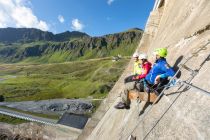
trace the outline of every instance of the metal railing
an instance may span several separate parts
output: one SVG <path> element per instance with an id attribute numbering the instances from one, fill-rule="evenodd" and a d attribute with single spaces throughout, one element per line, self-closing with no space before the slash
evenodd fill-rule
<path id="1" fill-rule="evenodd" d="M 33 122 L 36 122 L 48 125 L 54 126 L 58 125 L 54 122 L 52 122 L 45 120 L 44 121 L 44 117 L 42 121 L 41 118 L 39 120 L 38 118 L 27 115 L 21 114 L 23 113 L 20 113 L 16 114 L 18 113 L 13 113 L 9 112 L 4 109 L 2 110 L 1 108 L 0 113 L 1 114 L 9 116 L 16 118 L 17 118 Z"/>
<path id="2" fill-rule="evenodd" d="M 196 57 L 200 51 L 208 49 L 205 47 L 210 44 L 210 40 L 208 40 L 208 42 L 204 45 L 199 48 L 199 49 L 192 53 L 192 55 L 188 57 L 189 58 L 184 57 L 185 61 L 181 64 L 178 66 L 180 66 L 176 73 L 170 80 L 169 84 L 166 85 L 166 86 L 156 99 L 153 103 L 150 109 L 145 112 L 143 117 L 142 117 L 140 121 L 139 120 L 133 129 L 130 133 L 130 135 L 126 138 L 128 139 L 137 128 L 138 126 L 150 112 L 153 108 L 153 107 L 160 98 L 160 97 L 164 95 L 164 93 L 167 88 L 167 87 L 171 87 L 168 85 L 174 80 L 175 80 L 177 75 L 183 68 L 193 73 L 194 74 L 191 74 L 192 77 L 188 80 L 190 81 L 195 77 L 198 72 L 196 71 L 194 71 L 190 69 L 185 65 L 188 61 L 194 57 Z M 191 84 L 189 83 L 191 82 L 188 83 L 185 81 L 178 80 L 177 83 L 179 83 L 181 88 L 182 85 L 185 85 L 192 88 L 197 90 L 208 95 L 210 95 L 210 92 L 207 91 Z M 145 138 L 150 132 L 149 130 L 149 132 L 144 138 L 145 140 Z M 178 95 L 177 99 L 179 97 Z M 154 128 L 153 126 L 152 130 Z"/>

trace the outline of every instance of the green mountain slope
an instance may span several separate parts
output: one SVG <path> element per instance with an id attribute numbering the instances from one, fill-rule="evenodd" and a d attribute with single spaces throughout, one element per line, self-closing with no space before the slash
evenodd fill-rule
<path id="1" fill-rule="evenodd" d="M 88 59 L 105 57 L 112 56 L 120 54 L 120 55 L 127 56 L 132 54 L 136 48 L 139 41 L 142 36 L 143 31 L 135 28 L 124 32 L 107 35 L 99 37 L 91 37 L 86 34 L 78 32 L 65 32 L 60 34 L 54 35 L 51 33 L 38 30 L 31 29 L 32 33 L 31 32 L 26 35 L 19 36 L 19 38 L 15 38 L 11 37 L 11 40 L 7 41 L 0 39 L 0 62 L 12 63 L 17 62 L 49 63 L 55 63 L 69 61 L 80 60 L 84 60 Z M 0 31 L 0 36 L 4 36 L 1 30 Z M 15 29 L 19 32 L 24 29 Z"/>
<path id="2" fill-rule="evenodd" d="M 77 61 L 65 63 L 32 65 L 30 64 L 1 64 L 0 67 L 1 72 L 0 77 L 0 95 L 4 96 L 6 101 L 16 101 L 39 100 L 59 98 L 85 98 L 89 96 L 96 98 L 101 98 L 105 97 L 121 74 L 125 67 L 129 61 L 129 59 L 125 59 L 123 58 L 113 63 L 112 58 L 103 58 L 101 59 L 97 59 L 82 61 Z"/>
<path id="3" fill-rule="evenodd" d="M 54 34 L 50 32 L 44 31 L 38 29 L 32 28 L 0 28 L 0 42 L 7 43 L 15 43 L 19 42 L 24 43 L 38 41 L 68 41 L 72 39 L 73 38 L 88 37 L 88 35 L 84 33 L 75 31 L 71 32 L 67 31 L 63 33 L 58 34 Z"/>

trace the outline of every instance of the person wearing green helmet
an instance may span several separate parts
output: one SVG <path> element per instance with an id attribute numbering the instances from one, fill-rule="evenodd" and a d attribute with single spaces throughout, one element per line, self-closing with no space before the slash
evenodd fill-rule
<path id="1" fill-rule="evenodd" d="M 158 48 L 156 50 L 155 48 L 154 54 L 156 55 L 156 59 L 158 56 L 164 58 L 167 56 L 167 49 L 165 48 Z"/>
<path id="2" fill-rule="evenodd" d="M 145 79 L 147 82 L 148 83 L 152 85 L 158 85 L 156 84 L 160 83 L 161 78 L 162 79 L 166 79 L 171 76 L 171 77 L 174 76 L 175 72 L 174 71 L 169 65 L 167 62 L 165 57 L 166 57 L 168 53 L 166 48 L 157 48 L 159 49 L 155 49 L 154 54 L 156 59 L 155 63 L 154 63 L 152 68 L 148 75 L 147 75 Z"/>
<path id="3" fill-rule="evenodd" d="M 150 71 L 149 70 L 147 75 L 145 75 L 144 82 L 144 87 L 143 91 L 147 93 L 148 94 L 144 94 L 144 99 L 141 103 L 140 111 L 140 115 L 143 114 L 147 104 L 149 101 L 149 94 L 155 92 L 155 94 L 159 94 L 163 89 L 165 84 L 166 84 L 169 82 L 167 77 L 174 76 L 175 72 L 174 71 L 168 64 L 165 57 L 167 56 L 167 49 L 165 48 L 157 48 L 159 49 L 155 49 L 154 53 L 155 55 L 155 59 L 156 59 L 154 64 Z M 126 108 L 127 109 L 129 108 L 130 100 L 125 100 L 124 102 L 120 102 L 114 107 L 117 109 L 122 109 Z M 128 94 L 123 94 L 129 96 L 128 92 L 129 92 L 128 88 L 126 88 L 127 90 L 123 91 Z M 128 97 L 124 99 L 129 99 L 129 97 Z M 140 93 L 142 92 L 140 88 Z"/>
<path id="4" fill-rule="evenodd" d="M 165 57 L 166 57 L 168 53 L 166 48 L 157 48 L 159 49 L 155 49 L 154 53 L 155 57 L 155 63 L 154 63 L 152 68 L 148 74 L 145 78 L 144 83 L 144 90 L 147 94 L 144 95 L 144 99 L 147 99 L 141 102 L 140 114 L 139 115 L 143 114 L 145 109 L 146 109 L 146 105 L 149 101 L 149 94 L 151 93 L 155 93 L 153 94 L 159 95 L 162 90 L 164 89 L 164 85 L 165 85 L 169 82 L 168 77 L 173 77 L 175 74 L 174 70 L 169 65 L 167 62 Z"/>

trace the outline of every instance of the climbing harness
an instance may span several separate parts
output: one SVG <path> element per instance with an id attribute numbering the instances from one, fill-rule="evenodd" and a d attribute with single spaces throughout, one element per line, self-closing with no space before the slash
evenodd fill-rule
<path id="1" fill-rule="evenodd" d="M 164 91 L 169 87 L 173 87 L 169 85 L 172 84 L 176 78 L 177 74 L 181 71 L 182 68 L 189 69 L 187 70 L 192 72 L 194 73 L 190 75 L 193 77 L 195 77 L 195 75 L 199 72 L 193 71 L 187 67 L 186 66 L 185 64 L 191 59 L 194 57 L 197 57 L 199 52 L 203 50 L 205 50 L 208 48 L 206 47 L 209 43 L 210 45 L 210 40 L 208 40 L 208 41 L 205 45 L 201 46 L 198 50 L 194 52 L 187 58 L 184 57 L 185 61 L 181 64 L 178 66 L 180 66 L 176 73 L 175 74 L 170 80 L 169 82 L 159 95 L 155 101 L 153 103 L 150 109 L 146 111 L 144 115 L 140 121 L 139 121 L 131 132 L 129 136 L 127 138 L 136 130 L 138 126 L 152 109 L 153 109 L 153 107 L 158 100 L 159 100 L 162 95 L 164 95 Z M 186 85 L 185 89 L 189 88 L 190 87 L 191 87 L 208 95 L 210 95 L 210 92 L 208 92 L 191 84 L 189 84 L 190 82 L 183 81 L 179 80 L 177 80 L 177 84 L 179 83 L 181 88 L 184 85 Z M 149 134 L 155 126 L 146 134 L 147 135 L 143 138 L 145 139 Z M 176 98 L 174 101 L 174 103 L 177 98 L 178 100 L 178 97 L 182 94 L 180 93 Z M 160 120 L 163 116 L 162 116 L 158 121 L 157 124 Z M 189 81 L 193 80 L 192 79 L 191 77 Z M 168 109 L 173 105 L 171 104 Z M 164 115 L 166 113 L 162 114 Z"/>
<path id="2" fill-rule="evenodd" d="M 192 88 L 205 94 L 209 96 L 210 96 L 210 92 L 207 91 L 191 84 L 190 83 L 192 80 L 196 75 L 194 75 L 194 71 L 191 71 L 191 76 L 188 80 L 184 81 L 182 81 L 178 79 L 176 83 L 177 84 L 181 86 L 185 85 L 186 87 L 181 91 L 180 92 L 180 93 L 174 100 L 166 110 L 157 121 L 155 124 L 145 136 L 144 136 L 143 140 L 146 139 L 146 138 L 155 127 L 163 117 L 166 113 L 172 106 L 175 102 L 180 96 L 182 93 L 183 92 L 185 92 L 185 90 L 189 90 L 187 89 Z M 197 70 L 196 71 L 196 72 L 199 71 L 204 64 L 208 59 L 210 55 L 209 55 L 200 66 L 201 67 Z M 186 82 L 187 81 L 189 82 Z"/>

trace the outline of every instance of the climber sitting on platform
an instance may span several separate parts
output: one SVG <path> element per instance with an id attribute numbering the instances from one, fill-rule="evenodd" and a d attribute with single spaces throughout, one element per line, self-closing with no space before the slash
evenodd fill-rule
<path id="1" fill-rule="evenodd" d="M 122 109 L 126 108 L 129 109 L 130 107 L 130 101 L 129 94 L 129 90 L 135 90 L 142 91 L 143 93 L 144 89 L 144 84 L 143 80 L 149 72 L 151 68 L 151 64 L 147 59 L 147 55 L 145 54 L 140 54 L 139 57 L 139 59 L 141 63 L 142 69 L 142 73 L 139 75 L 133 76 L 132 78 L 133 82 L 126 83 L 124 88 L 125 88 L 123 92 L 122 94 L 121 92 L 122 102 L 120 102 L 114 107 L 117 109 Z"/>
<path id="2" fill-rule="evenodd" d="M 165 85 L 169 82 L 168 77 L 173 77 L 175 73 L 173 69 L 174 68 L 171 68 L 167 62 L 165 57 L 167 56 L 167 49 L 165 48 L 159 48 L 155 50 L 154 53 L 156 59 L 155 63 L 154 63 L 152 68 L 148 75 L 145 77 L 145 81 L 147 84 L 148 85 L 153 87 L 153 89 L 156 89 L 160 93 L 162 89 L 159 89 L 159 88 L 164 86 Z"/>
<path id="3" fill-rule="evenodd" d="M 158 95 L 164 88 L 164 84 L 165 85 L 169 82 L 167 77 L 174 76 L 175 72 L 174 71 L 168 64 L 165 58 L 167 55 L 167 49 L 165 48 L 159 48 L 154 51 L 156 61 L 155 62 L 152 68 L 148 74 L 146 76 L 144 80 L 140 80 L 142 81 L 138 83 L 141 85 L 135 84 L 134 84 L 135 87 L 132 86 L 134 85 L 131 85 L 126 84 L 126 89 L 125 87 L 124 93 L 122 97 L 123 102 L 118 103 L 115 107 L 115 108 L 120 109 L 129 108 L 130 103 L 130 99 L 131 97 L 138 98 L 142 101 L 141 106 L 140 113 L 141 115 L 144 111 L 147 103 L 150 102 L 154 102 L 155 99 Z M 134 97 L 132 92 L 135 88 L 139 90 L 136 92 L 134 92 Z M 142 91 L 142 83 L 144 83 L 143 89 Z"/>
<path id="4" fill-rule="evenodd" d="M 168 77 L 173 77 L 175 74 L 174 70 L 170 67 L 165 58 L 167 55 L 167 49 L 165 48 L 159 48 L 154 51 L 155 58 L 156 60 L 151 70 L 147 76 L 145 77 L 144 84 L 144 91 L 142 101 L 141 105 L 140 114 L 139 115 L 143 114 L 146 107 L 146 104 L 149 102 L 154 102 L 158 96 L 164 88 L 167 83 L 169 82 Z"/>
<path id="5" fill-rule="evenodd" d="M 142 73 L 142 69 L 141 64 L 139 60 L 139 55 L 136 51 L 133 55 L 134 64 L 133 73 L 133 74 L 125 78 L 124 81 L 125 84 L 129 82 L 138 81 L 138 80 L 133 77 L 135 77 L 140 74 Z"/>

